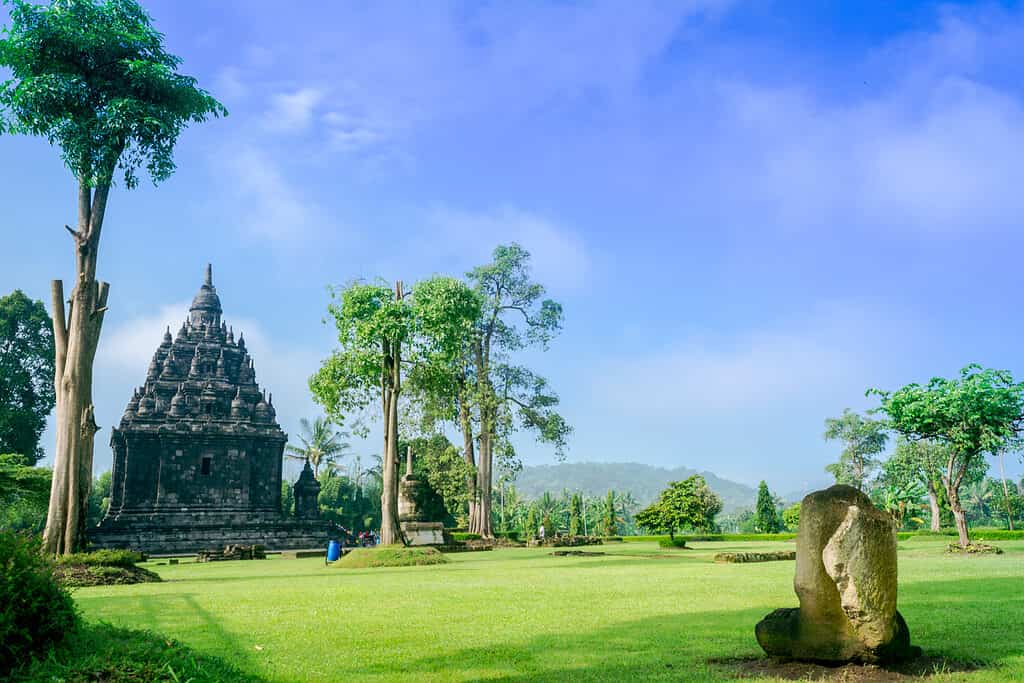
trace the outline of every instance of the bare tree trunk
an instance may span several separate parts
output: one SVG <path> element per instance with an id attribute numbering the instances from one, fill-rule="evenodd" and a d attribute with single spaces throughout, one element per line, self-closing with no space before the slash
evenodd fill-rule
<path id="1" fill-rule="evenodd" d="M 941 511 L 938 501 L 938 497 L 934 482 L 930 479 L 926 483 L 931 516 L 930 527 L 931 531 L 938 532 L 941 530 Z"/>
<path id="2" fill-rule="evenodd" d="M 97 250 L 110 185 L 97 187 L 94 193 L 86 182 L 79 181 L 78 230 L 68 229 L 75 241 L 76 253 L 76 282 L 65 310 L 62 281 L 52 281 L 53 316 L 55 344 L 56 443 L 50 501 L 44 533 L 44 549 L 51 554 L 68 554 L 84 548 L 86 510 L 92 475 L 94 437 L 97 430 L 92 399 L 93 365 L 107 303 L 109 284 L 96 281 Z"/>
<path id="3" fill-rule="evenodd" d="M 967 468 L 968 458 L 964 457 L 962 464 L 957 467 L 957 454 L 955 453 L 950 456 L 947 466 L 947 473 L 944 478 L 944 482 L 949 503 L 958 533 L 960 547 L 965 548 L 970 545 L 969 532 L 966 517 L 959 495 L 959 489 Z"/>
<path id="4" fill-rule="evenodd" d="M 482 538 L 494 538 L 492 518 L 492 478 L 493 444 L 491 436 L 488 432 L 483 431 L 480 438 L 480 453 L 477 482 L 479 502 L 477 508 L 477 520 L 475 533 L 480 534 Z"/>
<path id="5" fill-rule="evenodd" d="M 402 535 L 398 522 L 398 476 L 399 462 L 398 439 L 398 406 L 401 389 L 401 343 L 396 341 L 384 346 L 385 365 L 383 383 L 383 392 L 385 446 L 382 465 L 381 524 L 380 538 L 383 545 L 403 542 Z M 403 297 L 402 283 L 398 281 L 395 286 L 396 301 L 401 301 Z"/>
<path id="6" fill-rule="evenodd" d="M 465 462 L 474 470 L 466 479 L 468 498 L 468 520 L 471 527 L 476 514 L 475 510 L 478 504 L 478 492 L 476 484 L 476 466 L 473 442 L 472 424 L 469 406 L 466 399 L 464 390 L 459 401 L 459 416 L 460 426 L 463 436 L 463 454 Z M 471 528 L 470 533 L 474 533 Z"/>

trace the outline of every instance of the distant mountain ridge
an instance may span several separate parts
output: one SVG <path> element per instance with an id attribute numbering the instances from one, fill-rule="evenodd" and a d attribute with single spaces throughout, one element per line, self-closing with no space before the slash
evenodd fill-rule
<path id="1" fill-rule="evenodd" d="M 603 496 L 609 489 L 631 492 L 638 502 L 644 506 L 653 501 L 669 482 L 684 479 L 694 474 L 701 474 L 712 490 L 723 499 L 723 512 L 730 513 L 743 508 L 752 508 L 756 501 L 757 491 L 749 486 L 721 478 L 710 472 L 701 472 L 685 467 L 679 467 L 670 469 L 637 463 L 585 463 L 565 463 L 524 467 L 515 480 L 514 484 L 521 494 L 528 499 L 538 498 L 545 490 L 557 495 L 563 490 L 580 491 L 593 496 Z"/>

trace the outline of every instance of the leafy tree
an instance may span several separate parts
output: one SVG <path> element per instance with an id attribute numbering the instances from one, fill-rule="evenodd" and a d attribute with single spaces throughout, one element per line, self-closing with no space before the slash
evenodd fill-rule
<path id="1" fill-rule="evenodd" d="M 762 480 L 759 485 L 758 494 L 755 510 L 755 528 L 758 533 L 775 533 L 779 530 L 780 522 L 776 506 L 775 500 L 768 488 L 766 482 Z"/>
<path id="2" fill-rule="evenodd" d="M 558 525 L 557 520 L 564 518 L 565 510 L 564 503 L 546 490 L 534 503 L 538 517 L 545 528 L 545 532 L 547 536 L 551 536 L 555 535 Z"/>
<path id="3" fill-rule="evenodd" d="M 890 487 L 894 486 L 896 490 L 912 491 L 914 482 L 923 487 L 928 499 L 930 514 L 930 529 L 936 532 L 941 529 L 941 519 L 944 497 L 941 471 L 949 457 L 949 446 L 937 441 L 928 439 L 911 440 L 901 436 L 897 438 L 895 451 L 882 467 L 882 478 Z M 984 475 L 982 470 L 969 479 Z"/>
<path id="4" fill-rule="evenodd" d="M 787 529 L 794 532 L 798 530 L 799 526 L 801 506 L 801 503 L 798 502 L 784 509 L 782 515 L 783 523 Z"/>
<path id="5" fill-rule="evenodd" d="M 570 508 L 569 535 L 574 537 L 582 534 L 582 500 L 579 494 L 572 494 L 570 501 Z"/>
<path id="6" fill-rule="evenodd" d="M 602 512 L 601 525 L 602 532 L 604 536 L 614 536 L 618 535 L 618 524 L 621 519 L 617 511 L 617 500 L 614 490 L 609 490 L 606 496 Z"/>
<path id="7" fill-rule="evenodd" d="M 0 298 L 0 453 L 16 453 L 22 456 L 26 465 L 33 465 L 44 456 L 39 440 L 55 401 L 53 386 L 54 372 L 54 350 L 52 321 L 41 301 L 32 301 L 19 289 L 11 294 Z"/>
<path id="8" fill-rule="evenodd" d="M 1015 383 L 1010 372 L 982 368 L 976 365 L 970 365 L 962 369 L 959 378 L 949 379 L 935 377 L 926 385 L 910 384 L 894 392 L 871 391 L 880 396 L 881 408 L 887 415 L 892 428 L 911 439 L 933 439 L 950 447 L 942 478 L 958 532 L 960 546 L 967 547 L 970 543 L 968 526 L 960 493 L 961 487 L 971 470 L 985 464 L 985 454 L 995 454 L 1006 448 L 1019 434 L 1024 416 L 1024 384 Z"/>
<path id="9" fill-rule="evenodd" d="M 45 518 L 51 483 L 51 470 L 44 468 L 27 466 L 21 454 L 0 454 L 0 529 L 6 529 L 36 533 L 42 530 Z"/>
<path id="10" fill-rule="evenodd" d="M 404 381 L 411 372 L 426 394 L 441 393 L 451 374 L 444 371 L 457 361 L 469 328 L 479 317 L 479 302 L 475 294 L 462 283 L 451 278 L 437 277 L 415 285 L 412 296 L 407 296 L 401 281 L 393 289 L 379 284 L 355 283 L 333 294 L 334 302 L 328 307 L 337 327 L 340 347 L 309 381 L 315 399 L 326 409 L 328 416 L 340 424 L 346 412 L 379 406 L 384 438 L 381 495 L 381 543 L 386 544 L 401 542 L 397 511 L 399 456 L 399 405 Z"/>
<path id="11" fill-rule="evenodd" d="M 864 417 L 846 408 L 840 417 L 827 419 L 824 437 L 826 441 L 839 440 L 845 445 L 837 463 L 827 466 L 826 470 L 834 476 L 837 483 L 850 485 L 863 490 L 867 481 L 878 466 L 877 457 L 885 448 L 887 438 L 885 422 Z"/>
<path id="12" fill-rule="evenodd" d="M 684 480 L 670 483 L 655 502 L 637 514 L 636 521 L 639 526 L 652 532 L 667 532 L 674 540 L 674 533 L 681 529 L 694 529 L 702 532 L 715 530 L 715 517 L 722 509 L 722 500 L 711 491 L 703 477 L 699 475 L 693 475 Z"/>
<path id="13" fill-rule="evenodd" d="M 301 445 L 287 444 L 284 457 L 302 462 L 309 461 L 315 476 L 319 481 L 322 468 L 336 470 L 340 467 L 338 462 L 350 448 L 350 444 L 342 440 L 348 435 L 343 432 L 337 431 L 327 418 L 319 416 L 312 423 L 306 418 L 300 418 L 301 433 L 297 436 Z"/>
<path id="14" fill-rule="evenodd" d="M 438 499 L 440 519 L 451 517 L 453 522 L 467 517 L 465 512 L 468 502 L 468 493 L 465 486 L 466 477 L 471 475 L 458 449 L 442 434 L 434 434 L 429 437 L 414 438 L 408 442 L 414 453 L 414 472 L 425 479 L 431 491 Z"/>
<path id="15" fill-rule="evenodd" d="M 54 0 L 42 6 L 25 0 L 8 0 L 11 22 L 0 42 L 0 66 L 7 67 L 13 76 L 0 86 L 0 130 L 43 137 L 61 149 L 62 159 L 77 181 L 77 227 L 66 227 L 73 238 L 77 273 L 67 309 L 61 280 L 52 282 L 56 404 L 56 442 L 53 481 L 44 540 L 44 548 L 52 554 L 76 552 L 83 543 L 96 426 L 92 398 L 92 369 L 107 302 L 109 285 L 96 279 L 98 246 L 110 189 L 119 170 L 128 189 L 137 186 L 137 171 L 143 166 L 155 183 L 167 179 L 175 169 L 172 151 L 179 134 L 187 124 L 227 113 L 221 104 L 197 86 L 194 79 L 175 72 L 182 60 L 164 50 L 162 35 L 152 27 L 149 15 L 133 0 Z"/>
<path id="16" fill-rule="evenodd" d="M 528 539 L 533 539 L 537 537 L 538 526 L 537 519 L 537 513 L 536 506 L 531 504 L 528 507 L 524 528 L 524 536 Z"/>
<path id="17" fill-rule="evenodd" d="M 519 429 L 533 430 L 539 441 L 552 444 L 560 455 L 572 429 L 557 411 L 558 398 L 544 379 L 525 367 L 511 363 L 513 354 L 531 347 L 545 348 L 560 329 L 563 317 L 561 305 L 545 297 L 545 288 L 531 280 L 528 252 L 516 243 L 494 249 L 492 262 L 466 274 L 483 304 L 472 334 L 464 345 L 455 394 L 464 444 L 464 457 L 477 473 L 471 487 L 470 530 L 485 537 L 493 536 L 491 517 L 493 474 L 496 456 L 505 461 L 515 461 L 516 455 L 510 438 Z M 474 423 L 478 431 L 475 439 L 472 431 Z M 474 454 L 474 440 L 479 453 Z"/>
<path id="18" fill-rule="evenodd" d="M 281 485 L 282 492 L 281 495 L 281 510 L 283 515 L 290 517 L 294 515 L 294 505 L 295 501 L 294 492 L 294 482 L 283 481 Z"/>
<path id="19" fill-rule="evenodd" d="M 95 478 L 90 491 L 88 508 L 87 523 L 90 527 L 97 525 L 106 513 L 109 506 L 112 480 L 112 472 L 107 470 Z"/>

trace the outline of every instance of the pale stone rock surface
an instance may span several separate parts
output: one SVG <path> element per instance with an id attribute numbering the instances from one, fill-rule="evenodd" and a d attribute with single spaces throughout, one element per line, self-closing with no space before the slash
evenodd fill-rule
<path id="1" fill-rule="evenodd" d="M 917 656 L 919 650 L 910 646 L 906 624 L 896 610 L 897 566 L 895 529 L 888 515 L 876 509 L 868 497 L 856 488 L 838 485 L 808 495 L 801 503 L 801 518 L 797 541 L 796 573 L 794 585 L 801 607 L 775 610 L 757 625 L 756 637 L 768 655 L 821 662 L 880 662 Z"/>

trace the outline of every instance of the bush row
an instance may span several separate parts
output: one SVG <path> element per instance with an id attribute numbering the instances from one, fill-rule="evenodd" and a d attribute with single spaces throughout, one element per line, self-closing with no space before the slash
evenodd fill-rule
<path id="1" fill-rule="evenodd" d="M 132 568 L 135 564 L 146 561 L 146 556 L 139 552 L 128 550 L 103 549 L 89 552 L 74 553 L 58 557 L 57 562 L 62 565 L 98 566 Z"/>

